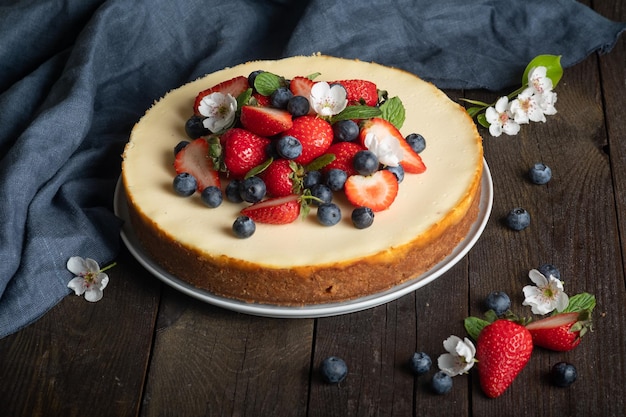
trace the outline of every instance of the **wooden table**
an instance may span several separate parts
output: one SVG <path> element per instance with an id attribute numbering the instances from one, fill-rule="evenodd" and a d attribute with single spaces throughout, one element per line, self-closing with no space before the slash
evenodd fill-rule
<path id="1" fill-rule="evenodd" d="M 145 271 L 124 248 L 102 301 L 91 305 L 81 297 L 69 296 L 33 325 L 0 341 L 0 416 L 383 416 L 626 416 L 626 271 L 624 267 L 626 223 L 626 38 L 622 37 L 610 55 L 592 56 L 567 71 L 558 87 L 557 113 L 544 124 L 525 125 L 518 136 L 494 138 L 484 131 L 485 156 L 493 176 L 495 198 L 491 218 L 479 242 L 461 262 L 432 283 L 385 305 L 346 315 L 315 319 L 274 319 L 246 315 L 214 307 L 171 289 Z M 414 351 L 425 351 L 435 359 L 443 352 L 442 341 L 451 334 L 465 335 L 462 322 L 467 315 L 481 315 L 483 298 L 493 290 L 505 290 L 512 298 L 514 312 L 529 316 L 529 307 L 521 307 L 523 286 L 529 284 L 528 270 L 549 262 L 559 267 L 569 295 L 585 291 L 595 294 L 598 304 L 594 313 L 595 330 L 572 352 L 558 353 L 536 348 L 527 367 L 501 397 L 488 400 L 480 389 L 475 369 L 469 375 L 455 377 L 453 391 L 441 397 L 428 391 L 429 376 L 415 378 L 406 363 Z M 317 371 L 322 358 L 332 355 L 343 357 L 350 369 L 347 379 L 339 385 L 325 384 Z M 566 360 L 578 367 L 579 379 L 567 389 L 553 387 L 545 377 L 552 365 Z M 532 226 L 521 232 L 509 231 L 502 223 L 503 216 L 515 206 L 524 206 L 532 215 Z M 551 182 L 543 186 L 532 185 L 523 175 L 538 160 L 548 164 L 555 174 Z M 613 20 L 626 21 L 626 1 L 596 2 L 597 11 Z M 492 101 L 498 95 L 475 91 L 447 91 L 452 98 L 467 97 Z"/>

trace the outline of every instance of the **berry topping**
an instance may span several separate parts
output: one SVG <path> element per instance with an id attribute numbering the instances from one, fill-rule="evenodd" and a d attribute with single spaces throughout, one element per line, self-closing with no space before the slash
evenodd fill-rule
<path id="1" fill-rule="evenodd" d="M 396 127 L 388 121 L 381 118 L 374 118 L 363 121 L 361 124 L 360 141 L 364 146 L 367 135 L 373 135 L 380 140 L 395 140 L 402 150 L 402 154 L 400 158 L 400 163 L 403 167 L 405 172 L 417 174 L 424 172 L 426 168 L 419 154 L 414 151 Z"/>
<path id="2" fill-rule="evenodd" d="M 569 363 L 565 362 L 558 362 L 551 368 L 550 375 L 550 379 L 553 384 L 558 387 L 564 388 L 568 387 L 576 381 L 577 377 L 577 371 L 575 366 Z"/>
<path id="3" fill-rule="evenodd" d="M 537 163 L 529 170 L 528 174 L 531 181 L 535 184 L 542 185 L 548 183 L 552 177 L 552 173 L 551 168 L 541 163 Z"/>
<path id="4" fill-rule="evenodd" d="M 311 90 L 313 86 L 314 82 L 310 79 L 306 77 L 301 76 L 297 76 L 292 78 L 290 82 L 290 89 L 294 96 L 301 96 L 307 98 L 307 102 L 311 94 Z"/>
<path id="5" fill-rule="evenodd" d="M 358 174 L 354 167 L 353 160 L 357 152 L 365 149 L 364 147 L 356 143 L 350 142 L 336 142 L 331 145 L 326 152 L 327 155 L 330 154 L 334 155 L 334 160 L 322 168 L 322 172 L 327 172 L 331 169 L 335 168 L 343 170 L 349 175 Z"/>
<path id="6" fill-rule="evenodd" d="M 286 224 L 291 223 L 297 219 L 300 214 L 301 206 L 300 196 L 293 194 L 288 196 L 266 199 L 245 208 L 241 210 L 241 214 L 246 215 L 256 222 L 270 224 Z"/>
<path id="7" fill-rule="evenodd" d="M 362 104 L 375 107 L 378 102 L 378 92 L 376 84 L 370 81 L 353 79 L 355 80 L 343 80 L 334 82 L 343 86 L 346 90 L 349 105 Z"/>
<path id="8" fill-rule="evenodd" d="M 242 178 L 252 169 L 263 163 L 267 157 L 266 150 L 270 140 L 243 129 L 239 128 L 232 128 L 223 134 L 221 138 L 223 145 L 223 161 L 230 174 L 235 178 Z"/>
<path id="9" fill-rule="evenodd" d="M 348 368 L 344 360 L 335 356 L 331 356 L 324 359 L 321 364 L 320 368 L 320 372 L 322 377 L 325 382 L 332 384 L 336 384 L 342 382 L 346 377 L 348 373 Z"/>
<path id="10" fill-rule="evenodd" d="M 333 124 L 334 141 L 339 142 L 350 142 L 354 141 L 358 138 L 359 134 L 359 125 L 354 121 L 349 119 L 347 120 L 340 120 Z"/>
<path id="11" fill-rule="evenodd" d="M 286 130 L 292 127 L 292 116 L 288 111 L 277 108 L 245 105 L 241 109 L 241 113 L 240 120 L 244 128 L 255 134 L 262 136 L 273 136 Z"/>
<path id="12" fill-rule="evenodd" d="M 253 235 L 256 230 L 256 225 L 254 221 L 250 218 L 246 216 L 242 215 L 237 217 L 233 223 L 232 230 L 236 237 L 243 238 L 247 238 Z"/>
<path id="13" fill-rule="evenodd" d="M 392 204 L 396 197 L 398 192 L 398 182 L 394 174 L 389 171 L 384 170 L 380 170 L 369 176 L 355 175 L 349 177 L 346 182 L 344 187 L 346 195 L 351 204 L 357 207 L 362 206 L 371 208 L 375 212 L 381 211 L 387 209 Z"/>
<path id="14" fill-rule="evenodd" d="M 374 218 L 374 212 L 368 207 L 357 207 L 352 211 L 351 218 L 353 225 L 358 229 L 364 229 L 369 227 L 373 224 Z"/>
<path id="15" fill-rule="evenodd" d="M 332 226 L 338 223 L 341 219 L 341 210 L 336 204 L 332 203 L 324 203 L 319 205 L 316 215 L 318 220 L 322 225 L 327 226 Z"/>
<path id="16" fill-rule="evenodd" d="M 287 111 L 292 114 L 293 117 L 300 117 L 309 114 L 311 111 L 311 107 L 308 98 L 301 96 L 293 96 L 287 104 Z"/>
<path id="17" fill-rule="evenodd" d="M 202 137 L 191 142 L 177 153 L 174 162 L 174 167 L 177 174 L 187 173 L 193 176 L 197 182 L 197 188 L 200 192 L 209 186 L 215 186 L 220 187 L 220 179 L 218 173 L 213 167 L 213 163 L 209 155 L 209 144 Z"/>
<path id="18" fill-rule="evenodd" d="M 272 93 L 270 97 L 270 103 L 273 107 L 281 109 L 286 109 L 288 103 L 290 99 L 294 97 L 294 95 L 287 86 L 281 86 Z"/>
<path id="19" fill-rule="evenodd" d="M 240 180 L 231 180 L 226 187 L 224 193 L 228 201 L 235 203 L 242 203 L 243 201 L 240 194 L 239 189 Z"/>
<path id="20" fill-rule="evenodd" d="M 324 154 L 331 145 L 333 138 L 333 133 L 331 125 L 323 119 L 313 116 L 307 115 L 294 119 L 292 127 L 284 132 L 281 136 L 293 136 L 299 140 L 303 147 L 302 154 L 294 160 L 303 165 L 310 163 L 316 158 Z"/>
<path id="21" fill-rule="evenodd" d="M 533 347 L 532 337 L 529 331 L 522 325 L 506 319 L 499 319 L 483 328 L 478 337 L 476 355 L 480 385 L 485 394 L 490 398 L 495 398 L 501 395 L 509 386 L 526 365 L 530 358 Z"/>
<path id="22" fill-rule="evenodd" d="M 319 205 L 323 203 L 330 203 L 333 198 L 333 193 L 329 186 L 325 184 L 316 184 L 310 188 L 311 197 L 315 198 L 311 201 L 315 205 Z"/>
<path id="23" fill-rule="evenodd" d="M 420 153 L 425 149 L 426 145 L 425 138 L 421 135 L 416 133 L 412 133 L 408 135 L 407 135 L 405 139 L 414 152 L 419 154 Z"/>
<path id="24" fill-rule="evenodd" d="M 264 181 L 260 178 L 255 176 L 251 176 L 239 182 L 239 192 L 242 200 L 251 203 L 255 203 L 261 201 L 265 197 L 266 193 L 266 186 Z"/>
<path id="25" fill-rule="evenodd" d="M 302 154 L 302 145 L 298 139 L 292 136 L 287 135 L 279 138 L 276 143 L 276 150 L 278 155 L 286 159 L 295 159 Z"/>
<path id="26" fill-rule="evenodd" d="M 344 170 L 336 168 L 332 168 L 326 172 L 326 185 L 333 191 L 339 191 L 343 189 L 348 176 Z"/>
<path id="27" fill-rule="evenodd" d="M 195 178 L 188 173 L 184 172 L 175 176 L 173 182 L 173 187 L 175 192 L 179 195 L 185 197 L 192 196 L 190 195 L 194 194 L 197 188 L 197 182 Z"/>
<path id="28" fill-rule="evenodd" d="M 203 125 L 203 121 L 204 117 L 197 115 L 192 115 L 185 124 L 185 131 L 188 137 L 192 139 L 196 139 L 202 136 L 210 134 L 210 130 Z"/>
<path id="29" fill-rule="evenodd" d="M 496 315 L 501 316 L 505 314 L 509 309 L 511 305 L 511 301 L 509 296 L 505 292 L 499 291 L 496 291 L 489 293 L 485 300 L 485 306 L 487 310 L 493 310 Z"/>
<path id="30" fill-rule="evenodd" d="M 523 208 L 513 208 L 507 215 L 505 222 L 508 227 L 516 231 L 520 231 L 526 228 L 530 225 L 530 214 Z"/>
<path id="31" fill-rule="evenodd" d="M 378 170 L 379 166 L 379 161 L 376 155 L 372 152 L 368 150 L 361 150 L 355 154 L 353 161 L 354 168 L 358 174 L 366 176 L 372 174 Z"/>
<path id="32" fill-rule="evenodd" d="M 208 186 L 202 191 L 201 195 L 201 199 L 206 206 L 211 208 L 215 208 L 221 205 L 223 199 L 223 195 L 219 187 L 213 186 Z"/>
<path id="33" fill-rule="evenodd" d="M 427 373 L 430 369 L 432 365 L 432 361 L 429 355 L 423 352 L 415 352 L 411 357 L 409 362 L 409 366 L 411 370 L 414 374 L 418 376 Z"/>
<path id="34" fill-rule="evenodd" d="M 301 170 L 300 166 L 292 161 L 284 159 L 274 160 L 260 175 L 266 185 L 267 193 L 269 196 L 276 197 L 286 196 L 292 194 L 298 194 L 302 187 Z"/>
<path id="35" fill-rule="evenodd" d="M 247 90 L 249 86 L 247 77 L 238 76 L 218 84 L 201 92 L 196 96 L 193 109 L 195 114 L 199 115 L 198 109 L 202 99 L 210 94 L 217 92 L 224 94 L 229 94 L 236 98 L 241 94 Z"/>

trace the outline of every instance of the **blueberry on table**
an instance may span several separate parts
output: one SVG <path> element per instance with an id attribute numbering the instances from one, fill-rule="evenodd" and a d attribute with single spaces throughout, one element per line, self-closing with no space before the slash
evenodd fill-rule
<path id="1" fill-rule="evenodd" d="M 325 382 L 332 384 L 336 384 L 339 383 L 345 379 L 348 373 L 348 368 L 344 360 L 335 356 L 331 356 L 324 359 L 320 367 L 320 371 L 321 375 Z"/>
<path id="2" fill-rule="evenodd" d="M 511 305 L 510 297 L 505 292 L 499 291 L 496 291 L 489 293 L 485 300 L 485 307 L 489 310 L 493 310 L 497 316 L 501 316 L 506 313 L 509 309 Z"/>
<path id="3" fill-rule="evenodd" d="M 528 174 L 531 181 L 535 184 L 541 185 L 545 184 L 550 181 L 552 177 L 552 173 L 551 168 L 542 163 L 537 163 L 529 170 Z"/>
<path id="4" fill-rule="evenodd" d="M 175 192 L 179 195 L 185 197 L 191 196 L 196 191 L 197 187 L 197 181 L 191 174 L 183 172 L 175 176 L 173 182 L 173 187 Z"/>
<path id="5" fill-rule="evenodd" d="M 551 264 L 542 264 L 537 270 L 547 278 L 551 275 L 556 278 L 560 280 L 561 276 L 561 274 L 558 268 Z"/>
<path id="6" fill-rule="evenodd" d="M 247 238 L 253 235 L 256 229 L 256 224 L 252 219 L 247 216 L 241 216 L 237 217 L 233 224 L 232 229 L 236 237 L 243 238 L 241 239 Z"/>
<path id="7" fill-rule="evenodd" d="M 409 366 L 412 372 L 416 375 L 422 375 L 428 372 L 432 365 L 432 361 L 429 355 L 423 352 L 415 352 L 411 357 L 409 362 Z"/>
<path id="8" fill-rule="evenodd" d="M 574 365 L 566 362 L 557 362 L 552 368 L 550 374 L 550 378 L 552 382 L 555 386 L 564 388 L 569 386 L 574 383 L 577 378 L 577 371 Z"/>
<path id="9" fill-rule="evenodd" d="M 526 228 L 530 225 L 530 215 L 526 209 L 522 208 L 513 208 L 508 214 L 505 220 L 507 226 L 512 229 L 516 231 L 520 231 Z"/>
<path id="10" fill-rule="evenodd" d="M 317 218 L 320 223 L 325 226 L 332 226 L 338 223 L 341 219 L 341 210 L 336 204 L 332 203 L 322 203 L 317 209 Z"/>
<path id="11" fill-rule="evenodd" d="M 453 384 L 452 377 L 441 371 L 439 371 L 433 375 L 431 382 L 431 387 L 432 391 L 436 394 L 441 395 L 448 393 L 452 388 Z"/>

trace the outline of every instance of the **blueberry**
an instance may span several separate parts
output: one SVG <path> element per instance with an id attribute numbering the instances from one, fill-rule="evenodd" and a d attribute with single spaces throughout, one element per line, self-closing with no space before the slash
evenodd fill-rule
<path id="1" fill-rule="evenodd" d="M 239 183 L 239 193 L 243 201 L 251 203 L 255 203 L 261 200 L 265 197 L 266 191 L 266 186 L 263 180 L 255 175 L 250 177 L 246 178 Z"/>
<path id="2" fill-rule="evenodd" d="M 185 197 L 192 195 L 196 191 L 197 187 L 197 182 L 195 178 L 190 174 L 184 172 L 179 174 L 174 177 L 173 184 L 174 191 L 179 195 Z"/>
<path id="3" fill-rule="evenodd" d="M 310 105 L 309 101 L 306 97 L 302 96 L 293 96 L 287 104 L 287 111 L 292 114 L 293 117 L 298 117 L 303 116 L 309 113 L 310 109 Z"/>
<path id="4" fill-rule="evenodd" d="M 295 96 L 293 94 L 288 87 L 279 87 L 271 94 L 270 98 L 271 106 L 282 109 L 286 109 L 288 104 L 289 100 Z"/>
<path id="5" fill-rule="evenodd" d="M 377 171 L 379 166 L 379 162 L 378 158 L 372 151 L 366 150 L 360 150 L 354 155 L 353 160 L 353 165 L 355 169 L 360 175 L 367 176 L 372 174 Z"/>
<path id="6" fill-rule="evenodd" d="M 313 200 L 313 204 L 317 206 L 324 203 L 329 203 L 333 200 L 333 195 L 332 191 L 328 185 L 324 184 L 316 184 L 310 188 L 311 195 L 316 198 Z M 318 199 L 322 201 L 315 200 L 317 199 Z"/>
<path id="7" fill-rule="evenodd" d="M 423 352 L 415 352 L 410 359 L 409 366 L 412 372 L 416 375 L 422 375 L 426 373 L 431 369 L 432 361 L 429 355 Z"/>
<path id="8" fill-rule="evenodd" d="M 239 187 L 240 181 L 238 180 L 231 180 L 228 184 L 225 189 L 225 194 L 228 201 L 235 203 L 239 203 L 244 202 L 239 191 Z"/>
<path id="9" fill-rule="evenodd" d="M 507 226 L 513 230 L 520 231 L 524 229 L 530 225 L 530 215 L 526 209 L 522 208 L 513 208 L 508 214 L 505 221 Z"/>
<path id="10" fill-rule="evenodd" d="M 334 356 L 330 356 L 323 360 L 320 366 L 320 372 L 322 377 L 324 381 L 328 383 L 335 384 L 339 383 L 345 379 L 348 373 L 348 368 L 344 360 L 340 358 Z"/>
<path id="11" fill-rule="evenodd" d="M 497 316 L 502 316 L 510 308 L 511 304 L 510 297 L 505 292 L 499 291 L 496 291 L 489 293 L 485 300 L 485 306 L 487 310 L 493 310 Z"/>
<path id="12" fill-rule="evenodd" d="M 338 142 L 350 142 L 356 140 L 359 134 L 359 128 L 356 122 L 348 119 L 339 121 L 333 124 L 333 128 L 334 140 Z"/>
<path id="13" fill-rule="evenodd" d="M 368 227 L 372 225 L 374 220 L 374 212 L 368 207 L 357 207 L 352 211 L 351 218 L 353 225 L 358 229 L 363 229 Z"/>
<path id="14" fill-rule="evenodd" d="M 325 226 L 332 226 L 338 223 L 341 219 L 341 210 L 336 204 L 332 203 L 324 203 L 319 205 L 317 209 L 317 218 L 320 223 Z"/>
<path id="15" fill-rule="evenodd" d="M 384 169 L 388 170 L 394 174 L 399 184 L 402 182 L 404 178 L 405 172 L 402 166 L 403 165 L 398 164 L 397 166 L 385 166 Z"/>
<path id="16" fill-rule="evenodd" d="M 347 174 L 344 170 L 336 168 L 332 168 L 327 172 L 326 177 L 326 183 L 332 191 L 337 191 L 342 190 L 347 179 Z"/>
<path id="17" fill-rule="evenodd" d="M 528 174 L 531 181 L 535 184 L 541 185 L 545 184 L 550 181 L 552 177 L 552 173 L 551 168 L 541 163 L 537 163 L 529 170 Z"/>
<path id="18" fill-rule="evenodd" d="M 555 386 L 564 388 L 569 386 L 574 383 L 577 378 L 577 371 L 574 365 L 566 362 L 559 362 L 554 365 L 551 370 L 550 374 L 550 378 L 552 382 Z"/>
<path id="19" fill-rule="evenodd" d="M 219 187 L 215 186 L 209 186 L 202 190 L 201 199 L 205 205 L 211 208 L 215 208 L 221 205 L 223 200 L 223 196 L 221 191 Z"/>
<path id="20" fill-rule="evenodd" d="M 203 124 L 203 116 L 193 115 L 186 121 L 185 126 L 185 131 L 188 136 L 192 139 L 196 139 L 200 137 L 211 133 Z"/>
<path id="21" fill-rule="evenodd" d="M 425 149 L 426 145 L 425 138 L 421 135 L 416 133 L 412 133 L 407 136 L 406 137 L 405 139 L 410 146 L 416 153 L 420 153 Z"/>
<path id="22" fill-rule="evenodd" d="M 303 147 L 301 143 L 298 139 L 290 135 L 286 135 L 279 138 L 276 143 L 276 150 L 278 154 L 282 157 L 286 159 L 294 159 L 298 157 L 302 154 Z"/>
<path id="23" fill-rule="evenodd" d="M 237 217 L 233 224 L 232 229 L 236 237 L 242 238 L 247 238 L 253 235 L 256 229 L 256 224 L 252 219 L 247 216 L 241 216 Z"/>
<path id="24" fill-rule="evenodd" d="M 433 375 L 431 382 L 431 387 L 432 391 L 436 394 L 441 395 L 448 393 L 452 388 L 453 384 L 452 377 L 441 371 L 439 371 Z"/>
<path id="25" fill-rule="evenodd" d="M 175 155 L 187 146 L 191 142 L 187 141 L 183 140 L 184 141 L 181 141 L 175 146 L 174 151 L 174 155 Z"/>
<path id="26" fill-rule="evenodd" d="M 319 171 L 307 171 L 303 179 L 303 188 L 311 189 L 314 185 L 319 184 L 322 182 L 323 176 L 321 172 Z"/>
<path id="27" fill-rule="evenodd" d="M 266 71 L 260 70 L 254 70 L 256 71 L 252 71 L 248 76 L 248 83 L 249 87 L 254 88 L 254 83 L 257 76 Z"/>
<path id="28" fill-rule="evenodd" d="M 561 276 L 561 274 L 558 268 L 551 264 L 542 264 L 538 269 L 538 271 L 542 273 L 545 277 L 549 277 L 551 275 L 560 280 Z"/>

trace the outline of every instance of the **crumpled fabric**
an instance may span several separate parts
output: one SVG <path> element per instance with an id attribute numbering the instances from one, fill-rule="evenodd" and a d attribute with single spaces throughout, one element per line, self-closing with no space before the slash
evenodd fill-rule
<path id="1" fill-rule="evenodd" d="M 442 88 L 481 88 L 497 90 L 519 83 L 521 74 L 528 61 L 539 53 L 561 55 L 564 67 L 575 64 L 595 52 L 608 53 L 626 26 L 606 19 L 574 0 L 484 0 L 469 2 L 465 0 L 364 1 L 298 0 L 188 0 L 180 3 L 167 0 L 3 0 L 0 5 L 0 215 L 0 338 L 12 333 L 35 321 L 71 292 L 66 285 L 73 277 L 65 265 L 70 256 L 91 257 L 103 266 L 115 260 L 120 248 L 120 221 L 113 213 L 112 200 L 120 172 L 121 154 L 133 126 L 151 104 L 169 90 L 210 72 L 246 61 L 317 53 L 371 61 L 408 70 Z"/>

